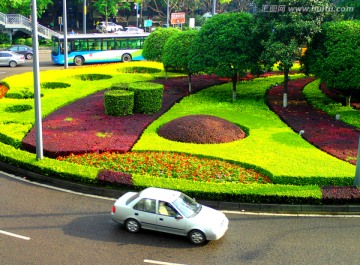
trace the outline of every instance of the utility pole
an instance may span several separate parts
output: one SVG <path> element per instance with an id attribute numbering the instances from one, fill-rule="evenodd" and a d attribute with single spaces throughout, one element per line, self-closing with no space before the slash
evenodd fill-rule
<path id="1" fill-rule="evenodd" d="M 42 125 L 41 102 L 40 84 L 39 63 L 39 59 L 38 36 L 38 31 L 37 26 L 38 28 L 37 15 L 37 9 L 36 0 L 32 0 L 31 8 L 32 20 L 32 31 L 33 53 L 33 65 L 34 87 L 34 99 L 35 117 L 36 139 L 36 159 L 39 160 L 43 159 L 43 148 L 42 129 Z"/>

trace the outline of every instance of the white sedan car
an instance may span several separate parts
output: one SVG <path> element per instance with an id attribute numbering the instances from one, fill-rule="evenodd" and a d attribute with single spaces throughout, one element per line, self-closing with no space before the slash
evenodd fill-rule
<path id="1" fill-rule="evenodd" d="M 116 25 L 118 24 L 111 22 L 107 22 L 107 26 L 105 21 L 102 21 L 97 25 L 96 29 L 100 32 L 106 31 L 107 32 L 116 32 L 121 30 L 124 28 L 120 25 Z"/>
<path id="2" fill-rule="evenodd" d="M 216 240 L 221 238 L 227 230 L 229 221 L 223 213 L 198 203 L 186 195 L 178 191 L 150 187 L 140 192 L 128 192 L 122 196 L 117 200 L 112 208 L 111 216 L 113 221 L 124 225 L 126 230 L 134 233 L 138 232 L 141 228 L 175 234 L 179 235 L 188 236 L 191 242 L 195 244 L 200 245 L 210 240 Z"/>

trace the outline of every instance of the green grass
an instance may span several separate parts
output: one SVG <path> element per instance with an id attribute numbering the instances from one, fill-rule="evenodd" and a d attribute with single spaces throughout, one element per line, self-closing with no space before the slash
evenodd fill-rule
<path id="1" fill-rule="evenodd" d="M 349 106 L 344 106 L 340 103 L 333 100 L 329 98 L 321 91 L 320 87 L 320 80 L 317 80 L 307 85 L 304 89 L 303 92 L 307 100 L 316 108 L 324 111 L 328 114 L 334 116 L 337 114 L 340 114 L 340 119 L 344 122 L 353 126 L 360 128 L 360 111 L 353 108 Z"/>

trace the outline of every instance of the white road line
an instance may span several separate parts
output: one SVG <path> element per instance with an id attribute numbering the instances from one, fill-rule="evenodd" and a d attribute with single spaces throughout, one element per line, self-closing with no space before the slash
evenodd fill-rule
<path id="1" fill-rule="evenodd" d="M 6 235 L 14 237 L 21 239 L 28 240 L 30 240 L 30 237 L 23 236 L 8 232 L 1 230 L 0 229 L 0 233 Z"/>
<path id="2" fill-rule="evenodd" d="M 287 216 L 310 217 L 314 217 L 337 218 L 360 218 L 360 215 L 344 214 L 334 214 L 326 213 L 322 214 L 314 213 L 282 213 L 260 212 L 253 212 L 241 210 L 242 211 L 232 210 L 220 210 L 221 212 L 230 214 L 247 215 L 271 216 Z M 30 181 L 24 178 L 20 177 L 1 171 L 0 172 L 9 177 L 25 182 L 35 185 L 51 189 L 78 195 L 83 196 L 95 198 L 105 200 L 116 201 L 117 199 L 101 196 L 82 193 L 60 188 L 54 186 L 38 183 L 34 181 Z"/>
<path id="3" fill-rule="evenodd" d="M 144 263 L 148 263 L 160 265 L 187 265 L 185 264 L 173 263 L 158 261 L 153 260 L 149 260 L 145 259 L 144 262 Z"/>

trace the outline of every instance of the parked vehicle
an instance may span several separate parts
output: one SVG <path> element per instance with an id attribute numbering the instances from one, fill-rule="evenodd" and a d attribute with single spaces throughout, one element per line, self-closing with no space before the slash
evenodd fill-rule
<path id="1" fill-rule="evenodd" d="M 25 58 L 29 60 L 33 58 L 33 51 L 32 47 L 30 47 L 26 45 L 14 45 L 5 50 L 10 51 L 20 54 L 21 54 L 25 56 Z"/>
<path id="2" fill-rule="evenodd" d="M 0 51 L 0 65 L 6 66 L 15 67 L 18 65 L 23 64 L 25 63 L 25 59 L 24 55 L 15 53 L 11 51 Z"/>
<path id="3" fill-rule="evenodd" d="M 102 21 L 97 25 L 96 30 L 100 32 L 115 32 L 121 30 L 123 30 L 123 27 L 120 25 L 115 24 L 117 23 L 111 22 L 107 22 L 107 26 L 105 21 Z"/>
<path id="4" fill-rule="evenodd" d="M 146 229 L 187 236 L 193 244 L 203 244 L 210 240 L 216 240 L 221 238 L 227 230 L 229 221 L 225 215 L 219 211 L 200 204 L 186 195 L 178 191 L 150 187 L 140 192 L 128 192 L 122 196 L 117 200 L 112 208 L 111 216 L 113 221 L 124 225 L 126 230 L 133 233 L 139 232 L 142 229 Z"/>

